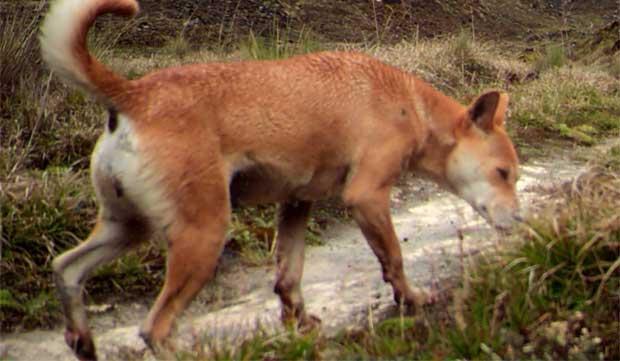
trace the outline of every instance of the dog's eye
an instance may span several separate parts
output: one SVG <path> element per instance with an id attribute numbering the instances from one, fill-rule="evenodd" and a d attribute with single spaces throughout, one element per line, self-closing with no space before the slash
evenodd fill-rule
<path id="1" fill-rule="evenodd" d="M 501 168 L 497 168 L 497 171 L 502 179 L 506 181 L 508 180 L 509 176 L 510 173 L 508 169 Z"/>

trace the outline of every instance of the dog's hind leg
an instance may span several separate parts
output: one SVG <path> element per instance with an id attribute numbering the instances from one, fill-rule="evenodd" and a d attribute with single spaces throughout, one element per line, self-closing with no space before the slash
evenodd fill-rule
<path id="1" fill-rule="evenodd" d="M 110 218 L 102 211 L 97 223 L 87 240 L 75 248 L 66 252 L 54 259 L 53 264 L 54 277 L 66 320 L 66 327 L 65 338 L 67 343 L 81 360 L 96 360 L 95 348 L 89 328 L 87 318 L 82 299 L 83 286 L 88 274 L 97 267 L 116 258 L 138 243 L 148 238 L 150 234 L 148 225 L 144 222 L 136 219 L 122 222 Z"/>
<path id="2" fill-rule="evenodd" d="M 165 283 L 141 328 L 140 334 L 147 344 L 156 351 L 170 333 L 175 319 L 187 306 L 208 280 L 213 277 L 219 257 L 222 251 L 230 215 L 228 187 L 224 177 L 217 179 L 201 177 L 193 177 L 184 184 L 175 195 L 175 206 L 176 212 L 174 220 L 167 231 L 168 243 L 167 269 Z"/>
<path id="3" fill-rule="evenodd" d="M 317 325 L 321 321 L 316 317 L 309 315 L 305 312 L 303 298 L 300 285 L 303 272 L 304 258 L 304 237 L 307 222 L 311 207 L 311 202 L 298 201 L 285 203 L 281 205 L 279 217 L 276 255 L 277 259 L 277 273 L 274 291 L 279 295 L 282 305 L 282 319 L 283 323 L 296 322 L 300 329 L 308 329 Z"/>

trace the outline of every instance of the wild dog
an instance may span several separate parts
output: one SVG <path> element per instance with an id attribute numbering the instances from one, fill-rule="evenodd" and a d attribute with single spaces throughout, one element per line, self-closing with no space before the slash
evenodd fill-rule
<path id="1" fill-rule="evenodd" d="M 282 304 L 282 319 L 308 327 L 319 320 L 305 312 L 300 283 L 303 268 L 305 227 L 313 201 L 330 196 L 341 196 L 381 264 L 384 280 L 392 285 L 395 301 L 413 305 L 423 303 L 423 297 L 409 286 L 404 274 L 401 252 L 390 216 L 390 189 L 404 169 L 432 178 L 471 204 L 484 218 L 497 227 L 508 227 L 517 215 L 518 203 L 515 188 L 519 160 L 503 125 L 509 96 L 494 90 L 481 95 L 470 106 L 463 106 L 413 75 L 362 54 L 347 52 L 325 52 L 293 57 L 285 60 L 198 64 L 159 70 L 130 81 L 101 64 L 86 48 L 87 32 L 97 17 L 105 13 L 132 16 L 139 10 L 136 0 L 56 0 L 42 25 L 40 41 L 43 57 L 50 68 L 64 80 L 89 92 L 110 108 L 108 119 L 91 159 L 92 180 L 100 206 L 97 223 L 86 241 L 53 260 L 54 275 L 66 320 L 65 340 L 81 360 L 97 359 L 82 300 L 84 281 L 93 268 L 111 261 L 160 230 L 168 237 L 167 280 L 140 331 L 148 345 L 159 345 L 170 333 L 174 320 L 213 275 L 229 223 L 232 202 L 250 203 L 279 202 L 276 290 Z"/>

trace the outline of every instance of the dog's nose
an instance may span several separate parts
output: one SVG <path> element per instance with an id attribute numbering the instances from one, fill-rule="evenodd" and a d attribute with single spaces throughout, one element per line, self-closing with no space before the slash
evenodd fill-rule
<path id="1" fill-rule="evenodd" d="M 520 214 L 517 214 L 513 215 L 514 222 L 515 221 L 519 223 L 521 223 L 525 222 L 525 220 Z"/>
<path id="2" fill-rule="evenodd" d="M 480 202 L 478 204 L 477 202 L 475 208 L 481 213 L 484 215 L 488 215 L 488 209 L 486 205 Z"/>

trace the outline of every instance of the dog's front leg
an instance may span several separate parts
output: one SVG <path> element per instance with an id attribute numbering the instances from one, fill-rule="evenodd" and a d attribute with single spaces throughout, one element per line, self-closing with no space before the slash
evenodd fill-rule
<path id="1" fill-rule="evenodd" d="M 358 172 L 352 178 L 343 195 L 343 200 L 350 209 L 355 220 L 360 228 L 372 250 L 380 262 L 382 269 L 384 281 L 390 283 L 393 289 L 395 301 L 399 304 L 403 303 L 412 310 L 426 302 L 426 298 L 423 292 L 412 290 L 407 281 L 404 273 L 401 249 L 392 223 L 390 209 L 390 195 L 391 183 L 385 179 L 397 179 L 390 174 L 396 174 L 399 164 L 395 161 L 393 165 L 383 161 L 383 166 L 375 166 L 382 163 L 367 162 L 358 168 Z M 386 174 L 382 176 L 377 171 L 382 171 Z M 378 157 L 369 161 L 382 159 Z"/>
<path id="2" fill-rule="evenodd" d="M 304 236 L 307 222 L 311 207 L 311 202 L 298 201 L 283 203 L 280 208 L 276 256 L 277 260 L 277 273 L 274 291 L 279 295 L 282 305 L 282 320 L 285 324 L 293 322 L 302 330 L 312 329 L 320 323 L 320 319 L 305 312 L 303 298 L 300 285 L 303 272 L 304 258 Z"/>
<path id="3" fill-rule="evenodd" d="M 382 267 L 383 277 L 384 281 L 390 283 L 393 288 L 395 301 L 399 304 L 403 303 L 407 306 L 413 308 L 424 303 L 424 298 L 421 292 L 413 291 L 409 285 L 404 274 L 401 250 L 392 224 L 389 206 L 389 191 L 385 190 L 381 190 L 367 195 L 367 198 L 363 201 L 359 202 L 351 208 L 353 216 L 363 233 L 368 243 L 380 262 Z"/>

